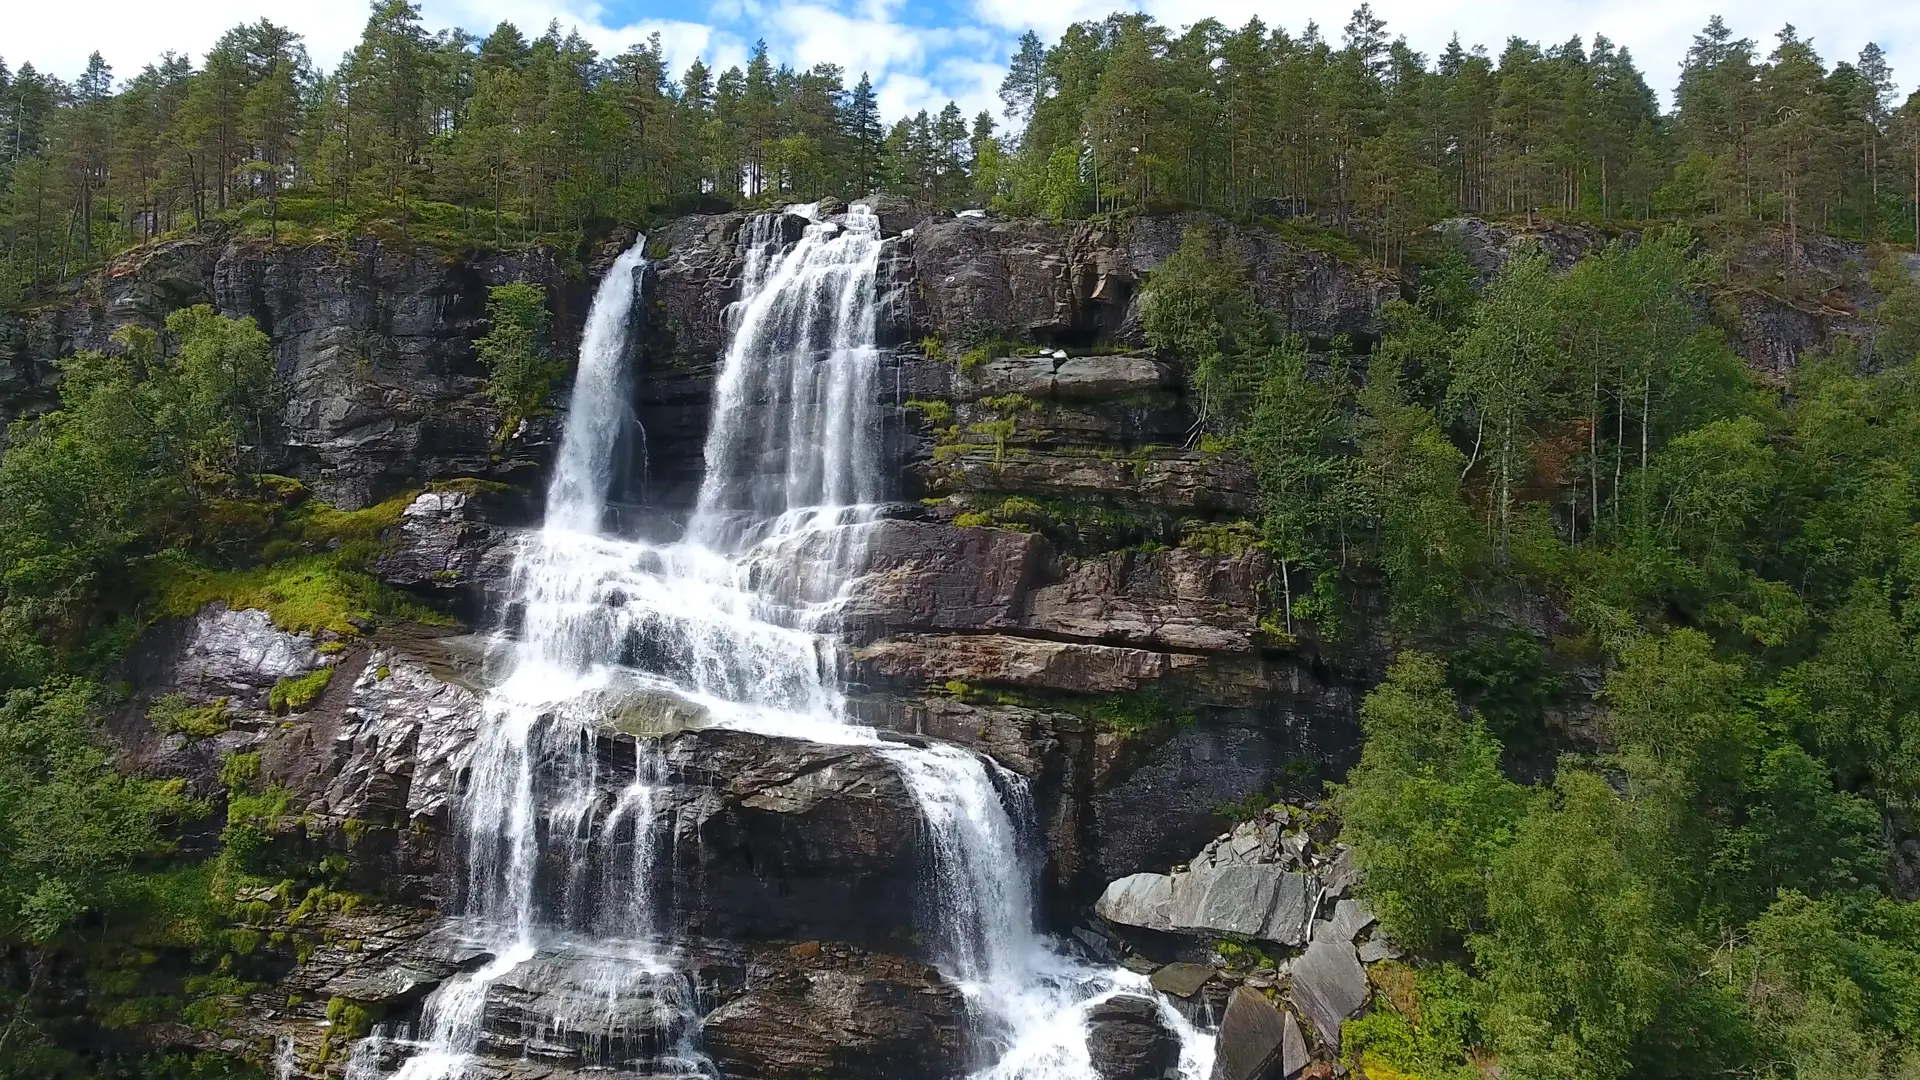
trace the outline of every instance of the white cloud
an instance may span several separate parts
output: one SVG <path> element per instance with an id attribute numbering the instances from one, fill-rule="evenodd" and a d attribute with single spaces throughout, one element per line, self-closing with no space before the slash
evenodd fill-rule
<path id="1" fill-rule="evenodd" d="M 919 67 L 927 53 L 921 33 L 881 16 L 848 16 L 818 4 L 797 4 L 782 7 L 773 19 L 784 48 L 774 50 L 780 59 L 801 70 L 822 63 L 838 64 L 854 79 L 863 71 L 876 74 Z"/>

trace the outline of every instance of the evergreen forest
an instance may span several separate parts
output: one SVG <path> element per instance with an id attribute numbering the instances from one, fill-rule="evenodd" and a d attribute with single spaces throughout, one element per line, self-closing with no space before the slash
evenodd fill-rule
<path id="1" fill-rule="evenodd" d="M 1185 371 L 1199 420 L 1192 446 L 1245 459 L 1259 484 L 1258 514 L 1199 539 L 1213 551 L 1263 551 L 1275 570 L 1264 640 L 1385 677 L 1365 689 L 1356 764 L 1328 791 L 1380 922 L 1409 956 L 1379 973 L 1373 1010 L 1343 1032 L 1344 1062 L 1372 1078 L 1920 1080 L 1920 260 L 1920 92 L 1903 99 L 1881 49 L 1825 58 L 1789 25 L 1759 44 L 1717 17 L 1697 33 L 1666 108 L 1632 56 L 1605 38 L 1414 52 L 1364 5 L 1340 30 L 1114 16 L 1017 43 L 994 111 L 882 117 L 871 79 L 827 65 L 796 71 L 759 46 L 745 68 L 668 70 L 658 38 L 606 56 L 561 27 L 429 30 L 408 0 L 375 0 L 360 44 L 330 65 L 267 20 L 235 26 L 199 58 L 171 54 L 129 75 L 95 61 L 70 84 L 15 56 L 0 64 L 0 308 L 18 314 L 58 300 L 123 253 L 204 230 L 300 245 L 364 236 L 441 250 L 548 246 L 578 258 L 615 225 L 882 192 L 936 208 L 1118 228 L 1144 216 L 1197 213 L 1143 288 L 1144 338 Z M 219 1029 L 238 1005 L 258 932 L 235 928 L 264 884 L 298 878 L 297 904 L 349 904 L 338 865 L 285 869 L 266 835 L 288 807 L 245 754 L 228 759 L 216 797 L 116 771 L 100 720 L 127 698 L 123 661 L 147 627 L 215 600 L 269 610 L 281 628 L 355 635 L 372 619 L 448 620 L 368 570 L 405 499 L 354 511 L 332 508 L 261 464 L 280 398 L 267 332 L 198 305 L 61 361 L 57 404 L 7 431 L 0 469 L 0 1077 L 240 1078 L 264 1075 L 236 1054 L 153 1050 L 141 1033 L 172 1023 Z M 1378 341 L 1304 340 L 1259 302 L 1231 232 L 1258 228 L 1402 284 Z M 1835 239 L 1856 245 L 1861 334 L 1837 335 L 1783 373 L 1755 371 L 1734 348 L 1729 303 L 1746 292 L 1817 306 L 1807 249 Z M 505 287 L 480 348 L 504 415 L 549 412 L 566 367 L 540 351 L 550 319 L 537 289 Z M 1573 261 L 1525 246 L 1495 268 L 1475 266 L 1436 224 L 1465 217 L 1599 237 Z M 164 701 L 149 719 L 188 737 L 224 730 L 221 707 Z M 1760 272 L 1738 256 L 1753 244 L 1781 253 Z M 325 683 L 283 688 L 295 710 Z"/>

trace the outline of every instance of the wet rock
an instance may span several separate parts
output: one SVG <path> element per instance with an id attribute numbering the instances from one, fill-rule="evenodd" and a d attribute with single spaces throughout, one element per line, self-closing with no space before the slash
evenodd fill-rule
<path id="1" fill-rule="evenodd" d="M 806 1080 L 826 1076 L 863 1080 L 897 1080 L 903 1076 L 932 1080 L 965 1075 L 966 1005 L 959 991 L 930 968 L 889 958 L 855 953 L 852 959 L 816 952 L 806 960 L 780 961 L 764 955 L 749 970 L 744 991 L 708 1014 L 701 1027 L 702 1044 L 722 1075 L 747 1080 Z"/>
<path id="2" fill-rule="evenodd" d="M 374 563 L 374 572 L 391 586 L 431 592 L 463 592 L 468 594 L 467 611 L 475 616 L 501 608 L 507 599 L 508 580 L 518 543 L 516 533 L 480 517 L 475 499 L 463 491 L 422 492 L 403 512 L 401 521 L 384 536 L 385 545 Z"/>
<path id="3" fill-rule="evenodd" d="M 620 733 L 646 739 L 653 739 L 708 727 L 714 719 L 707 707 L 678 694 L 653 687 L 629 687 L 604 689 L 591 695 L 587 706 L 602 712 L 606 726 Z"/>
<path id="4" fill-rule="evenodd" d="M 1215 1062 L 1211 1080 L 1268 1080 L 1284 1075 L 1279 1071 L 1284 1065 L 1290 1014 L 1284 1014 L 1261 992 L 1244 986 L 1235 989 L 1229 997 L 1215 1042 Z"/>
<path id="5" fill-rule="evenodd" d="M 281 720 L 267 713 L 272 687 L 283 679 L 297 678 L 346 658 L 341 654 L 322 654 L 313 635 L 280 631 L 263 610 L 232 610 L 215 601 L 190 617 L 161 620 L 136 643 L 116 675 L 135 692 L 108 715 L 104 729 L 121 769 L 142 775 L 183 779 L 194 797 L 212 797 L 224 787 L 219 777 L 224 760 L 229 754 L 259 751 L 278 732 Z M 149 716 L 156 702 L 166 695 L 180 695 L 191 708 L 220 704 L 224 730 L 208 736 L 161 732 Z M 190 851 L 217 841 L 215 836 L 192 831 L 184 838 Z M 323 704 L 338 696 L 330 687 Z"/>
<path id="6" fill-rule="evenodd" d="M 1121 994 L 1089 1007 L 1087 1014 L 1087 1049 L 1095 1074 L 1103 1080 L 1159 1080 L 1178 1063 L 1180 1047 L 1178 1036 L 1167 1026 L 1158 1003 L 1136 995 Z"/>
<path id="7" fill-rule="evenodd" d="M 1110 922 L 1153 930 L 1171 930 L 1170 911 L 1173 900 L 1173 878 L 1162 874 L 1141 873 L 1116 880 L 1110 884 L 1095 905 L 1095 913 Z"/>
<path id="8" fill-rule="evenodd" d="M 1360 1009 L 1368 1000 L 1368 986 L 1365 972 L 1351 943 L 1322 940 L 1311 943 L 1292 968 L 1291 997 L 1312 1023 L 1315 1035 L 1323 1045 L 1338 1050 L 1342 1022 Z"/>
<path id="9" fill-rule="evenodd" d="M 488 984 L 481 1022 L 480 1052 L 502 1058 L 524 1058 L 579 1068 L 618 1068 L 629 1063 L 643 1064 L 671 1054 L 695 1024 L 693 989 L 686 977 L 649 959 L 566 948 L 539 954 Z"/>
<path id="10" fill-rule="evenodd" d="M 231 610 L 216 601 L 189 620 L 186 639 L 171 670 L 171 688 L 199 701 L 225 696 L 246 707 L 264 707 L 269 690 L 281 679 L 296 678 L 330 662 L 318 652 L 316 641 L 309 635 L 288 633 L 275 627 L 267 613 L 259 610 Z"/>
<path id="11" fill-rule="evenodd" d="M 662 748 L 668 785 L 659 810 L 671 823 L 655 895 L 662 897 L 661 919 L 685 932 L 742 940 L 816 938 L 913 951 L 922 905 L 924 838 L 919 807 L 897 769 L 879 747 L 835 746 L 712 728 L 673 736 Z M 608 783 L 625 783 L 617 774 Z"/>
<path id="12" fill-rule="evenodd" d="M 1150 980 L 1155 990 L 1177 997 L 1189 998 L 1200 991 L 1215 976 L 1215 969 L 1208 965 L 1185 962 L 1176 962 L 1161 967 L 1151 975 Z"/>

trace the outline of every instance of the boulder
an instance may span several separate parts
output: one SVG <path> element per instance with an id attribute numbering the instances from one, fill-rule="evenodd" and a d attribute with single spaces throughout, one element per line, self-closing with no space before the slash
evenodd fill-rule
<path id="1" fill-rule="evenodd" d="M 1151 986 L 1160 992 L 1181 998 L 1191 998 L 1213 979 L 1215 972 L 1210 965 L 1182 962 L 1176 962 L 1161 967 L 1150 976 Z"/>
<path id="2" fill-rule="evenodd" d="M 665 850 L 656 861 L 660 917 L 677 931 L 738 940 L 817 938 L 910 952 L 920 945 L 925 839 L 919 805 L 883 749 L 871 746 L 829 745 L 717 728 L 674 735 L 662 748 L 667 786 L 656 811 L 671 825 L 658 831 Z M 608 785 L 623 785 L 622 752 L 616 750 Z"/>
<path id="3" fill-rule="evenodd" d="M 557 948 L 540 953 L 487 984 L 478 1051 L 489 1056 L 508 1059 L 525 1058 L 576 1068 L 641 1068 L 673 1054 L 696 1022 L 694 989 L 685 975 L 662 967 L 656 958 Z"/>
<path id="4" fill-rule="evenodd" d="M 460 592 L 466 594 L 468 615 L 480 616 L 501 606 L 507 600 L 508 582 L 518 541 L 515 532 L 492 523 L 479 514 L 475 498 L 460 490 L 422 492 L 402 513 L 401 521 L 384 534 L 382 551 L 374 561 L 374 572 L 389 585 L 429 592 Z"/>
<path id="5" fill-rule="evenodd" d="M 965 1075 L 966 1004 L 960 992 L 931 968 L 895 958 L 815 945 L 761 955 L 747 971 L 745 991 L 708 1013 L 701 1027 L 702 1045 L 722 1076 L 750 1080 L 811 1080 L 824 1076 L 863 1080 L 938 1080 Z"/>
<path id="6" fill-rule="evenodd" d="M 1291 997 L 1312 1023 L 1315 1035 L 1323 1045 L 1337 1051 L 1341 1041 L 1341 1024 L 1365 1004 L 1369 995 L 1366 973 L 1350 943 L 1322 940 L 1313 942 L 1291 968 Z"/>
<path id="7" fill-rule="evenodd" d="M 1235 989 L 1230 996 L 1216 1036 L 1214 1064 L 1211 1080 L 1285 1080 L 1280 1070 L 1285 1062 L 1289 1014 L 1284 1014 L 1266 996 L 1251 988 L 1243 986 Z M 1299 1038 L 1296 1025 L 1294 1035 Z"/>
<path id="8" fill-rule="evenodd" d="M 1260 935 L 1266 928 L 1279 891 L 1283 873 L 1275 866 L 1225 865 L 1173 875 L 1168 920 L 1174 930 L 1216 936 L 1251 938 Z"/>
<path id="9" fill-rule="evenodd" d="M 1371 910 L 1364 902 L 1353 899 L 1342 899 L 1336 905 L 1331 918 L 1317 922 L 1313 929 L 1312 938 L 1316 941 L 1325 940 L 1340 943 L 1351 943 L 1364 929 L 1372 924 L 1374 920 Z"/>
<path id="10" fill-rule="evenodd" d="M 1095 914 L 1110 922 L 1153 930 L 1172 930 L 1169 918 L 1173 895 L 1173 878 L 1163 874 L 1141 873 L 1116 880 L 1109 885 L 1095 905 Z"/>
<path id="11" fill-rule="evenodd" d="M 1087 1049 L 1094 1072 L 1101 1080 L 1159 1080 L 1179 1062 L 1180 1038 L 1168 1027 L 1159 1003 L 1137 995 L 1121 994 L 1096 1003 L 1086 1011 Z"/>
<path id="12" fill-rule="evenodd" d="M 877 193 L 855 201 L 864 204 L 878 218 L 883 236 L 894 237 L 923 226 L 934 218 L 934 211 L 926 204 L 903 196 L 881 193 Z"/>
<path id="13" fill-rule="evenodd" d="M 1100 399 L 1145 394 L 1174 387 L 1176 383 L 1172 370 L 1166 365 L 1145 356 L 1120 355 L 1074 357 L 1057 361 L 1048 395 L 1061 398 Z"/>
<path id="14" fill-rule="evenodd" d="M 1312 1059 L 1298 1021 L 1291 1010 L 1284 1012 L 1283 1027 L 1282 1066 L 1279 1080 L 1290 1080 L 1301 1072 Z"/>
<path id="15" fill-rule="evenodd" d="M 1303 944 L 1307 937 L 1307 921 L 1319 884 L 1311 875 L 1299 872 L 1286 872 L 1281 877 L 1274 905 L 1264 926 L 1257 936 L 1262 939 L 1294 946 Z"/>

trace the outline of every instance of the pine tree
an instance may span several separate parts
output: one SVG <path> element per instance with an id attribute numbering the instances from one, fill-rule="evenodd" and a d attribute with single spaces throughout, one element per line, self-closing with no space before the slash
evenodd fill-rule
<path id="1" fill-rule="evenodd" d="M 850 149 L 849 168 L 854 190 L 861 195 L 878 190 L 882 181 L 881 156 L 886 133 L 882 124 L 876 92 L 868 74 L 863 72 L 859 81 L 845 100 L 842 127 L 846 131 Z"/>

